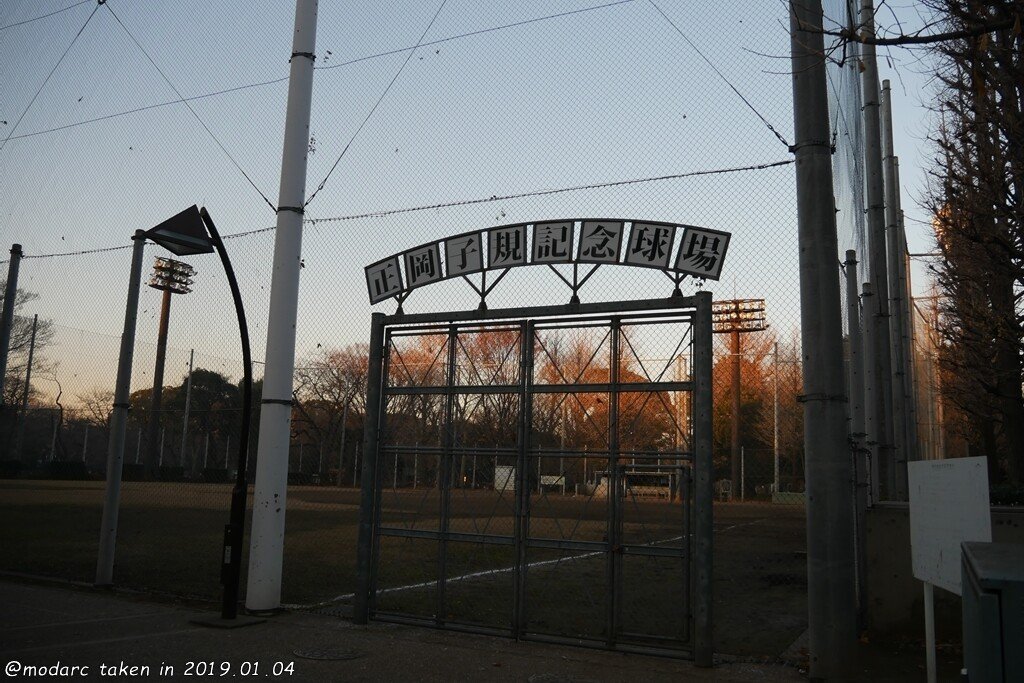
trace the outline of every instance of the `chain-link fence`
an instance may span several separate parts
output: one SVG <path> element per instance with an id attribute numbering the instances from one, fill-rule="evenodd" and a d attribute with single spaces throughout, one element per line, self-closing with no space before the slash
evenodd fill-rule
<path id="1" fill-rule="evenodd" d="M 468 2 L 405 3 L 381 17 L 375 10 L 325 3 L 320 6 L 293 398 L 283 598 L 290 605 L 322 605 L 353 592 L 369 321 L 362 266 L 411 246 L 468 230 L 539 219 L 619 216 L 705 226 L 734 233 L 721 282 L 683 282 L 684 293 L 708 288 L 717 300 L 764 300 L 764 329 L 741 333 L 737 351 L 729 334 L 717 334 L 714 353 L 715 587 L 725 623 L 750 618 L 766 624 L 758 638 L 743 638 L 726 628 L 715 635 L 722 653 L 779 656 L 806 627 L 806 571 L 797 248 L 793 173 L 786 141 L 791 138 L 790 76 L 776 65 L 790 48 L 781 6 L 687 5 L 634 0 L 593 4 L 567 0 L 499 5 Z M 183 7 L 152 9 L 110 1 L 95 13 L 89 3 L 6 31 L 0 61 L 55 63 L 42 48 L 78 40 L 0 149 L 0 193 L 6 236 L 27 246 L 19 278 L 17 340 L 9 361 L 0 447 L 4 449 L 0 494 L 12 515 L 3 532 L 4 570 L 92 581 L 106 464 L 107 428 L 122 324 L 132 230 L 152 226 L 191 203 L 204 203 L 217 221 L 238 273 L 257 359 L 263 360 L 270 293 L 275 218 L 263 198 L 276 184 L 291 11 L 287 6 Z M 197 271 L 193 293 L 172 296 L 161 411 L 151 413 L 161 294 L 144 287 L 134 359 L 115 582 L 136 588 L 214 599 L 239 434 L 241 363 L 229 293 L 214 256 L 189 257 Z M 606 268 L 594 274 L 579 294 L 586 301 L 669 296 L 674 285 L 656 270 Z M 539 268 L 514 270 L 488 297 L 489 307 L 567 301 L 570 293 L 550 272 Z M 409 312 L 475 308 L 479 298 L 465 283 L 454 281 L 419 291 L 404 305 Z M 551 466 L 546 496 L 572 496 L 597 484 L 596 464 L 578 455 Z M 427 435 L 392 475 L 395 487 L 417 489 L 431 482 Z M 459 473 L 470 490 L 499 478 L 492 461 L 467 461 Z M 23 108 L 46 75 L 24 69 L 12 82 L 11 99 Z M 860 139 L 839 133 L 837 167 L 857 168 L 857 154 L 841 152 Z M 259 466 L 258 409 L 250 439 L 250 474 Z M 30 346 L 34 355 L 27 405 L 22 400 Z M 855 177 L 836 178 L 860 205 Z M 75 178 L 83 200 L 69 199 L 65 178 Z M 27 340 L 32 315 L 40 321 L 34 348 Z M 848 63 L 840 72 L 846 90 L 857 75 Z M 263 365 L 254 364 L 258 406 Z M 858 120 L 859 110 L 850 105 L 842 119 Z"/>

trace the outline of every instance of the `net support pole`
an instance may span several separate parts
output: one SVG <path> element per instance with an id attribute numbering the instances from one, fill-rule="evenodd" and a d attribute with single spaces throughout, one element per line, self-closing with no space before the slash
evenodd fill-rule
<path id="1" fill-rule="evenodd" d="M 712 388 L 712 305 L 710 292 L 700 292 L 695 295 L 696 305 L 693 322 L 694 356 L 692 374 L 694 385 L 693 408 L 694 430 L 694 465 L 696 472 L 694 495 L 695 512 L 694 603 L 694 658 L 696 666 L 707 667 L 713 666 L 713 621 L 712 617 L 713 559 L 713 533 Z"/>
<path id="2" fill-rule="evenodd" d="M 865 44 L 861 46 L 864 69 L 862 74 L 865 159 L 868 247 L 867 261 L 874 296 L 869 309 L 865 307 L 865 315 L 874 316 L 873 338 L 867 341 L 873 345 L 874 379 L 877 385 L 874 404 L 870 407 L 874 412 L 878 441 L 877 450 L 884 477 L 885 492 L 890 499 L 900 499 L 896 473 L 896 445 L 894 437 L 893 390 L 893 368 L 890 347 L 890 324 L 888 298 L 889 291 L 885 215 L 885 198 L 881 141 L 880 92 L 875 45 Z M 874 37 L 874 0 L 861 0 L 861 23 L 863 36 Z"/>
<path id="3" fill-rule="evenodd" d="M 21 244 L 14 243 L 11 247 L 3 306 L 0 316 L 0 411 L 4 406 L 4 395 L 5 379 L 16 303 L 18 276 L 23 253 Z"/>
<path id="4" fill-rule="evenodd" d="M 124 323 L 121 341 L 113 404 L 111 413 L 106 470 L 106 485 L 95 580 L 96 586 L 110 586 L 113 582 L 113 570 L 118 519 L 126 425 L 129 408 L 129 400 L 137 317 L 145 239 L 145 232 L 140 230 L 135 232 Z"/>
<path id="5" fill-rule="evenodd" d="M 857 634 L 852 485 L 848 454 L 842 327 L 829 119 L 821 0 L 790 0 L 791 44 L 798 220 L 803 388 L 808 570 L 808 612 L 811 679 L 837 679 L 849 674 Z"/>
<path id="6" fill-rule="evenodd" d="M 254 612 L 280 608 L 288 467 L 288 456 L 300 271 L 303 211 L 305 195 L 318 2 L 314 0 L 296 0 L 296 7 L 288 93 L 267 332 L 266 363 L 262 396 L 246 602 L 246 607 Z"/>

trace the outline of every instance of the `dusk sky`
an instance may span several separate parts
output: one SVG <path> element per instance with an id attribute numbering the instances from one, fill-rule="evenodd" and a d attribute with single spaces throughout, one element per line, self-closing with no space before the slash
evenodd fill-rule
<path id="1" fill-rule="evenodd" d="M 494 225 L 551 218 L 620 217 L 699 225 L 734 233 L 721 282 L 708 284 L 717 297 L 765 297 L 772 328 L 787 339 L 799 322 L 793 166 L 657 180 L 648 179 L 787 161 L 793 132 L 788 24 L 784 3 L 563 0 L 508 3 L 446 2 L 347 3 L 320 1 L 307 196 L 337 167 L 307 209 L 305 230 L 297 352 L 300 360 L 324 348 L 365 341 L 370 313 L 362 267 L 429 240 Z M 148 228 L 194 203 L 207 206 L 224 235 L 272 228 L 277 198 L 294 3 L 108 0 L 107 7 L 70 0 L 2 0 L 0 15 L 0 244 L 21 243 L 28 257 L 124 246 L 134 230 Z M 113 381 L 130 253 L 129 249 L 24 260 L 20 286 L 40 296 L 23 312 L 51 319 L 58 327 L 57 343 L 48 352 L 79 393 Z M 223 275 L 213 257 L 193 258 L 197 291 L 173 302 L 167 383 L 178 382 L 193 346 L 200 365 L 238 376 L 237 338 Z M 881 77 L 893 80 L 897 143 L 911 252 L 932 250 L 926 215 L 917 208 L 929 156 L 926 67 L 913 52 L 894 50 L 880 60 Z M 263 358 L 273 239 L 270 231 L 227 241 L 241 279 L 253 336 L 254 359 Z M 609 267 L 581 293 L 584 301 L 669 295 L 672 284 L 658 272 Z M 490 305 L 562 303 L 569 293 L 551 274 L 533 268 L 511 274 Z M 159 292 L 143 290 L 134 389 L 150 377 Z M 413 295 L 407 310 L 473 307 L 470 288 L 452 281 Z M 644 182 L 362 218 L 364 214 L 630 180 Z M 912 3 L 896 10 L 907 29 L 918 20 Z"/>

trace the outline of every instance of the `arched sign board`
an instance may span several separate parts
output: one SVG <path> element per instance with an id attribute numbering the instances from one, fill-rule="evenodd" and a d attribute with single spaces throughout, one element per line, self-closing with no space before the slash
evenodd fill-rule
<path id="1" fill-rule="evenodd" d="M 481 297 L 481 305 L 491 288 L 513 267 L 535 265 L 574 264 L 572 283 L 556 270 L 556 274 L 572 289 L 574 300 L 578 290 L 596 269 L 603 265 L 620 265 L 652 268 L 664 271 L 677 285 L 687 276 L 719 280 L 731 233 L 688 225 L 625 219 L 564 219 L 505 225 L 464 233 L 418 246 L 377 262 L 364 269 L 371 305 L 394 297 L 400 305 L 414 289 L 443 280 L 464 277 Z M 492 271 L 502 271 L 488 288 L 485 275 Z M 465 276 L 481 272 L 481 282 L 479 287 Z M 590 266 L 590 270 L 581 280 L 578 276 L 578 265 Z M 674 250 L 680 230 L 682 237 Z"/>

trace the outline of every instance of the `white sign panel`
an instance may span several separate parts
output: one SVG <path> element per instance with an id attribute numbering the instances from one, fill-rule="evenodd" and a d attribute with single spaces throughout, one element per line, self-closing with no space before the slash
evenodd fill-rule
<path id="1" fill-rule="evenodd" d="M 452 238 L 448 238 L 445 243 L 447 277 L 453 277 L 473 273 L 483 270 L 482 243 L 481 236 L 478 232 Z"/>
<path id="2" fill-rule="evenodd" d="M 633 222 L 625 254 L 624 263 L 631 265 L 667 269 L 671 255 L 676 229 L 674 225 L 654 223 Z"/>
<path id="3" fill-rule="evenodd" d="M 499 268 L 526 265 L 528 256 L 526 240 L 527 225 L 510 226 L 495 228 L 488 231 L 488 262 L 490 268 Z"/>
<path id="4" fill-rule="evenodd" d="M 403 288 L 401 270 L 398 256 L 394 256 L 388 259 L 378 262 L 366 268 L 365 272 L 371 305 L 401 293 Z"/>
<path id="5" fill-rule="evenodd" d="M 619 259 L 624 230 L 624 223 L 620 221 L 582 221 L 577 261 L 582 262 L 616 264 Z"/>
<path id="6" fill-rule="evenodd" d="M 715 280 L 719 279 L 730 237 L 729 233 L 691 226 L 685 226 L 683 236 L 675 264 L 675 270 L 691 274 L 697 277 Z"/>
<path id="7" fill-rule="evenodd" d="M 422 286 L 442 279 L 441 265 L 438 244 L 433 243 L 403 253 L 405 264 L 406 284 L 409 289 Z"/>
<path id="8" fill-rule="evenodd" d="M 533 246 L 532 263 L 567 263 L 572 261 L 573 253 L 574 222 L 569 221 L 538 223 L 534 225 L 533 234 Z"/>
<path id="9" fill-rule="evenodd" d="M 965 541 L 991 542 L 991 518 L 986 457 L 943 459 L 908 462 L 910 529 L 913 572 L 916 578 L 959 595 L 961 594 L 961 543 Z"/>

